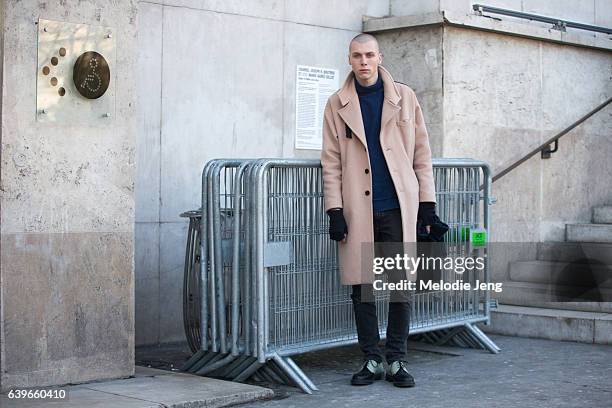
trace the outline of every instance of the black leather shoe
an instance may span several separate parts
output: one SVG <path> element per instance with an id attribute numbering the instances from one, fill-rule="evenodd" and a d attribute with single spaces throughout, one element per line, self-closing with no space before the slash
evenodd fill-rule
<path id="1" fill-rule="evenodd" d="M 382 362 L 380 363 L 374 360 L 367 360 L 363 365 L 362 369 L 358 372 L 353 375 L 351 381 L 351 385 L 357 385 L 355 386 L 366 385 L 370 385 L 375 381 L 384 379 L 385 375 L 384 367 Z"/>
<path id="2" fill-rule="evenodd" d="M 387 381 L 392 382 L 394 386 L 399 387 L 414 387 L 415 383 L 414 379 L 411 374 L 408 373 L 407 368 L 407 363 L 404 361 L 395 361 L 389 365 L 389 369 L 386 376 Z"/>

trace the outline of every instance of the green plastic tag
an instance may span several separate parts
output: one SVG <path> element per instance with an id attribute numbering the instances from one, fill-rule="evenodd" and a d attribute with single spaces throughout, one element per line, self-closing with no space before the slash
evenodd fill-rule
<path id="1" fill-rule="evenodd" d="M 473 247 L 481 247 L 486 246 L 487 240 L 487 233 L 485 229 L 483 228 L 478 228 L 474 229 L 470 229 L 470 242 Z"/>

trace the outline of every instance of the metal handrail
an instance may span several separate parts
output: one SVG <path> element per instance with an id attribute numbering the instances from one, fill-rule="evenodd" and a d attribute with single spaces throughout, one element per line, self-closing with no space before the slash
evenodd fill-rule
<path id="1" fill-rule="evenodd" d="M 502 170 L 493 176 L 492 182 L 494 182 L 502 177 L 536 154 L 546 149 L 550 144 L 555 143 L 563 136 L 595 114 L 612 102 L 612 98 L 609 98 L 585 115 L 570 125 L 560 132 L 556 134 L 531 151 Z"/>
<path id="2" fill-rule="evenodd" d="M 567 27 L 596 32 L 599 32 L 607 34 L 612 34 L 612 29 L 605 27 L 592 25 L 569 21 L 557 18 L 550 17 L 507 9 L 488 6 L 480 4 L 473 4 L 473 10 L 480 13 L 485 12 L 510 16 L 513 17 L 526 19 L 553 24 L 556 27 L 563 30 Z"/>

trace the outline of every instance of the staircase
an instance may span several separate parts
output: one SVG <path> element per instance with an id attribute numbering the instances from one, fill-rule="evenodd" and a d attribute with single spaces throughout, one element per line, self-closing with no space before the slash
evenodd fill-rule
<path id="1" fill-rule="evenodd" d="M 521 336 L 604 344 L 612 344 L 612 205 L 593 207 L 592 223 L 580 224 L 566 224 L 566 240 L 562 242 L 545 242 L 537 244 L 535 260 L 512 261 L 509 266 L 508 280 L 503 283 L 503 292 L 497 296 L 501 306 L 492 312 L 491 325 L 482 327 L 485 332 Z M 594 301 L 570 301 L 578 297 Z"/>
<path id="2" fill-rule="evenodd" d="M 583 224 L 566 224 L 566 241 L 573 242 L 591 242 L 612 244 L 612 206 L 599 206 L 593 208 L 593 213 L 592 215 L 593 223 Z"/>

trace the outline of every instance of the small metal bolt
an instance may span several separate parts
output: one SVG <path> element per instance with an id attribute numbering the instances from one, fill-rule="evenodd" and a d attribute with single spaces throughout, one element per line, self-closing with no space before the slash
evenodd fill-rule
<path id="1" fill-rule="evenodd" d="M 111 114 L 109 113 L 105 113 L 104 112 L 103 117 L 107 117 L 107 118 L 111 117 Z"/>
<path id="2" fill-rule="evenodd" d="M 110 33 L 108 33 L 106 37 L 107 38 L 109 39 L 112 38 L 112 34 Z"/>
<path id="3" fill-rule="evenodd" d="M 40 110 L 41 115 L 42 114 L 46 114 L 47 112 L 47 110 L 43 108 L 43 109 Z"/>
<path id="4" fill-rule="evenodd" d="M 44 32 L 48 32 L 48 31 L 47 27 L 44 27 L 43 30 Z"/>

